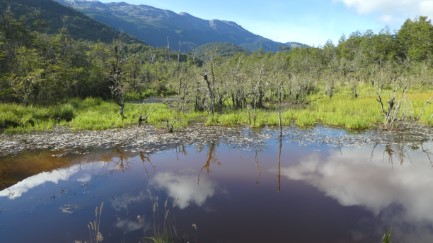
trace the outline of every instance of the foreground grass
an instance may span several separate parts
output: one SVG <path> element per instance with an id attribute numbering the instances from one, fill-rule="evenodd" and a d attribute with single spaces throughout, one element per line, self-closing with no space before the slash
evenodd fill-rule
<path id="1" fill-rule="evenodd" d="M 315 94 L 309 97 L 310 104 L 301 108 L 292 108 L 288 107 L 284 108 L 281 115 L 282 119 L 282 124 L 286 126 L 294 123 L 300 127 L 308 127 L 320 124 L 352 130 L 362 130 L 382 125 L 384 121 L 384 115 L 377 100 L 377 94 L 374 89 L 361 87 L 358 98 L 353 98 L 350 89 L 341 89 L 331 98 L 322 93 Z M 399 108 L 398 119 L 409 121 L 417 122 L 424 125 L 433 126 L 433 105 L 429 102 L 433 97 L 433 91 L 425 90 L 411 90 L 404 95 L 396 93 L 396 101 L 399 102 Z M 211 116 L 207 120 L 207 125 L 221 125 L 225 126 L 242 125 L 250 125 L 254 127 L 271 126 L 279 126 L 278 112 L 274 111 L 259 110 L 255 112 L 250 110 L 248 111 L 232 112 Z M 390 90 L 380 92 L 385 104 L 394 93 Z"/>
<path id="2" fill-rule="evenodd" d="M 161 128 L 166 127 L 168 123 L 175 128 L 184 127 L 204 116 L 204 113 L 198 113 L 194 112 L 185 114 L 176 112 L 164 104 L 126 104 L 125 111 L 126 118 L 122 119 L 119 114 L 119 106 L 112 102 L 106 102 L 99 99 L 88 98 L 84 100 L 72 100 L 66 104 L 48 107 L 25 106 L 14 104 L 0 104 L 0 126 L 6 133 L 17 133 L 49 130 L 53 128 L 57 125 L 66 126 L 74 130 L 100 130 L 114 128 L 120 128 L 138 124 L 138 118 L 140 114 L 147 118 L 147 123 Z"/>
<path id="3" fill-rule="evenodd" d="M 274 110 L 254 110 L 231 111 L 221 114 L 210 115 L 202 112 L 179 113 L 164 104 L 136 104 L 128 103 L 125 107 L 126 118 L 122 119 L 119 114 L 119 107 L 114 103 L 92 98 L 82 100 L 75 99 L 65 104 L 47 107 L 25 106 L 14 104 L 0 104 L 0 128 L 9 133 L 40 131 L 50 130 L 57 125 L 67 126 L 74 130 L 99 130 L 113 128 L 118 128 L 137 125 L 140 113 L 147 117 L 147 123 L 162 128 L 169 125 L 176 129 L 198 121 L 210 125 L 228 126 L 247 125 L 254 127 L 273 126 L 278 126 L 279 122 L 278 112 Z M 384 123 L 384 116 L 376 99 L 377 95 L 375 90 L 361 87 L 358 98 L 352 98 L 351 90 L 342 88 L 331 98 L 322 93 L 318 93 L 309 97 L 310 104 L 302 107 L 296 107 L 286 104 L 282 110 L 281 116 L 284 127 L 294 123 L 300 127 L 307 127 L 320 124 L 354 130 L 361 130 L 379 126 Z M 433 127 L 433 104 L 429 104 L 433 97 L 433 91 L 425 90 L 410 90 L 405 95 L 397 94 L 396 99 L 399 103 L 399 119 L 416 122 Z M 385 104 L 392 95 L 392 90 L 380 92 Z"/>

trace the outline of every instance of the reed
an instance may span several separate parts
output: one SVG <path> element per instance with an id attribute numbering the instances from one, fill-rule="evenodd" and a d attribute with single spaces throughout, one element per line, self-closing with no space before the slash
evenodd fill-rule
<path id="1" fill-rule="evenodd" d="M 174 202 L 171 204 L 167 198 L 164 203 L 164 206 L 161 210 L 160 207 L 159 198 L 157 197 L 153 199 L 152 209 L 153 219 L 153 236 L 147 237 L 144 238 L 145 242 L 160 243 L 177 242 L 179 237 L 176 230 L 175 226 L 171 223 L 170 216 L 171 209 L 176 208 L 176 203 Z"/>

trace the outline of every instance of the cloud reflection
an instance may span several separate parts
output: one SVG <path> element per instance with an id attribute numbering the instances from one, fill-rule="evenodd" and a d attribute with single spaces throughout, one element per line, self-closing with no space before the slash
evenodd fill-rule
<path id="1" fill-rule="evenodd" d="M 206 200 L 214 195 L 216 190 L 216 185 L 211 180 L 206 177 L 200 179 L 200 183 L 198 185 L 196 176 L 192 175 L 180 175 L 169 172 L 164 172 L 162 173 L 157 173 L 153 179 L 153 183 L 157 188 L 161 188 L 166 190 L 169 196 L 176 200 L 176 205 L 181 209 L 185 209 L 193 203 L 199 206 L 203 206 Z"/>
<path id="2" fill-rule="evenodd" d="M 125 194 L 122 195 L 117 197 L 113 197 L 111 201 L 112 206 L 114 210 L 119 211 L 123 210 L 127 211 L 131 204 L 134 203 L 141 203 L 145 201 L 147 197 L 146 196 L 143 191 L 141 193 L 137 195 Z"/>
<path id="3" fill-rule="evenodd" d="M 138 230 L 145 228 L 145 224 L 144 223 L 132 220 L 125 219 L 121 219 L 121 220 L 116 221 L 115 226 L 116 228 L 121 229 L 126 233 L 132 232 Z"/>
<path id="4" fill-rule="evenodd" d="M 321 159 L 316 155 L 312 155 L 296 165 L 287 167 L 281 170 L 282 175 L 294 180 L 301 180 L 306 181 L 323 191 L 328 195 L 338 200 L 341 205 L 348 206 L 357 205 L 365 207 L 377 214 L 383 209 L 394 203 L 398 203 L 404 206 L 407 211 L 407 216 L 415 220 L 428 220 L 433 222 L 433 214 L 427 213 L 433 204 L 433 194 L 430 192 L 433 187 L 433 170 L 428 167 L 428 164 L 420 163 L 415 163 L 408 165 L 396 166 L 392 166 L 380 158 L 373 158 L 370 162 L 369 151 L 360 149 L 355 151 L 345 151 L 342 156 L 339 152 L 331 153 L 329 157 L 325 159 Z"/>
<path id="5" fill-rule="evenodd" d="M 79 166 L 75 166 L 65 169 L 61 169 L 49 172 L 43 172 L 33 176 L 29 177 L 6 189 L 0 191 L 0 197 L 7 197 L 10 199 L 14 199 L 22 196 L 23 194 L 36 187 L 49 182 L 56 184 L 60 181 L 64 181 L 69 180 L 69 178 L 80 170 Z"/>
<path id="6" fill-rule="evenodd" d="M 72 177 L 80 172 L 91 171 L 95 169 L 95 167 L 102 168 L 103 164 L 100 165 L 96 164 L 91 164 L 79 165 L 80 164 L 65 168 L 59 169 L 48 172 L 43 172 L 27 178 L 10 187 L 0 191 L 0 197 L 7 197 L 10 199 L 15 199 L 20 197 L 27 192 L 37 187 L 46 183 L 52 183 L 57 184 L 61 181 L 68 181 Z M 82 183 L 86 183 L 90 181 L 92 177 L 91 172 L 82 175 L 76 180 Z"/>
<path id="7" fill-rule="evenodd" d="M 402 242 L 412 242 L 416 239 L 421 240 L 416 242 L 432 241 L 431 227 L 433 223 L 433 213 L 431 213 L 433 202 L 433 170 L 428 162 L 426 162 L 425 154 L 419 153 L 410 154 L 411 162 L 407 161 L 401 165 L 392 165 L 381 155 L 370 158 L 371 149 L 344 150 L 342 155 L 339 151 L 331 152 L 327 158 L 320 157 L 319 154 L 313 154 L 303 159 L 300 163 L 282 168 L 281 175 L 293 180 L 304 181 L 314 186 L 329 196 L 335 199 L 343 206 L 360 206 L 366 208 L 382 219 L 387 225 L 391 224 L 405 231 L 404 235 L 399 235 L 399 239 L 406 239 Z M 412 230 L 408 232 L 406 223 L 414 224 Z"/>

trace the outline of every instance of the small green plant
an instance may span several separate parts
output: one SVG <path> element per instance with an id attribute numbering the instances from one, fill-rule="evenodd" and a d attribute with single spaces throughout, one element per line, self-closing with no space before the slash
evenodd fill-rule
<path id="1" fill-rule="evenodd" d="M 392 234 L 392 230 L 390 227 L 384 235 L 383 235 L 381 243 L 391 243 Z"/>

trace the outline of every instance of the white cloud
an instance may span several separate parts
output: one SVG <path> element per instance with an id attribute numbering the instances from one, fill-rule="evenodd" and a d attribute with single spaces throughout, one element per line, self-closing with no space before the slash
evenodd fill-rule
<path id="1" fill-rule="evenodd" d="M 337 0 L 337 2 L 342 2 L 348 7 L 356 9 L 359 13 L 363 14 L 367 14 L 375 12 L 387 13 L 391 13 L 395 11 L 408 10 L 416 10 L 419 6 L 422 1 L 418 0 L 401 0 L 397 1 L 393 0 Z"/>
<path id="2" fill-rule="evenodd" d="M 355 9 L 359 14 L 379 14 L 381 19 L 390 20 L 390 18 L 414 18 L 421 15 L 425 15 L 431 18 L 433 17 L 433 0 L 401 0 L 397 1 L 393 0 L 335 0 L 336 2 L 340 2 L 351 8 Z"/>
<path id="3" fill-rule="evenodd" d="M 162 172 L 156 174 L 153 180 L 154 185 L 158 188 L 162 188 L 166 190 L 169 196 L 176 200 L 176 205 L 181 209 L 187 208 L 191 203 L 201 206 L 206 202 L 206 200 L 214 195 L 216 190 L 216 185 L 206 177 L 199 178 L 201 183 L 197 184 L 197 175 L 180 175 L 169 172 Z"/>
<path id="4" fill-rule="evenodd" d="M 384 23 L 392 23 L 394 19 L 393 16 L 389 15 L 383 15 L 380 17 L 380 21 Z"/>
<path id="5" fill-rule="evenodd" d="M 433 18 L 433 0 L 423 0 L 425 1 L 420 1 L 419 8 L 420 6 L 420 15 L 430 16 L 428 17 Z"/>

